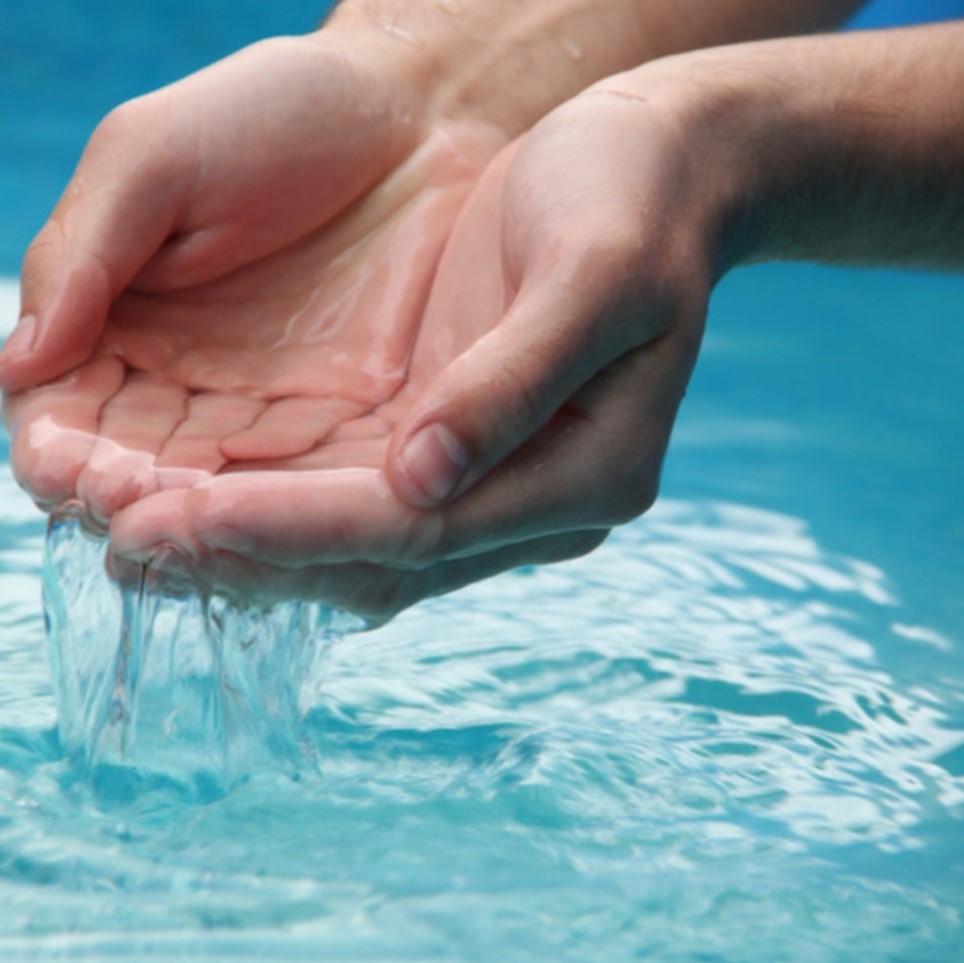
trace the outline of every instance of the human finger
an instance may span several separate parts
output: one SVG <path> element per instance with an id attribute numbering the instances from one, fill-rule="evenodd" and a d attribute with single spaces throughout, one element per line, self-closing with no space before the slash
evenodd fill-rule
<path id="1" fill-rule="evenodd" d="M 111 533 L 115 553 L 140 561 L 152 557 L 163 544 L 178 544 L 190 557 L 206 557 L 206 552 L 227 552 L 291 570 L 334 564 L 365 562 L 418 571 L 447 560 L 493 551 L 515 543 L 576 530 L 604 529 L 644 512 L 655 497 L 660 468 L 671 426 L 696 353 L 687 338 L 677 335 L 632 352 L 576 395 L 548 426 L 479 485 L 449 507 L 433 510 L 418 510 L 395 497 L 382 473 L 373 468 L 350 467 L 326 470 L 244 472 L 216 477 L 186 492 L 143 499 L 115 517 Z"/>
<path id="2" fill-rule="evenodd" d="M 185 415 L 188 397 L 184 387 L 155 374 L 128 370 L 119 389 L 101 408 L 88 457 L 76 480 L 76 494 L 94 523 L 104 526 L 114 512 L 132 500 L 154 491 L 156 487 L 155 459 L 162 446 Z"/>
<path id="3" fill-rule="evenodd" d="M 241 394 L 217 392 L 193 393 L 188 399 L 183 418 L 163 444 L 156 460 L 159 488 L 182 487 L 178 480 L 182 473 L 200 472 L 207 476 L 215 474 L 224 467 L 229 459 L 222 450 L 224 440 L 248 429 L 265 411 L 268 405 L 264 401 Z"/>
<path id="4" fill-rule="evenodd" d="M 468 557 L 442 561 L 423 569 L 399 569 L 362 563 L 311 568 L 298 573 L 298 589 L 302 597 L 317 600 L 360 617 L 371 628 L 384 624 L 406 609 L 426 599 L 450 593 L 511 570 L 525 566 L 552 564 L 586 555 L 596 549 L 606 538 L 608 531 L 596 529 L 563 534 L 511 544 L 495 550 Z M 280 570 L 277 590 L 284 592 L 288 585 L 285 572 Z"/>
<path id="5" fill-rule="evenodd" d="M 116 554 L 138 560 L 150 558 L 161 544 L 177 544 L 190 556 L 208 550 L 225 550 L 291 569 L 318 564 L 364 561 L 380 563 L 430 554 L 442 520 L 437 514 L 420 512 L 394 498 L 381 472 L 374 468 L 347 467 L 311 471 L 249 471 L 219 475 L 187 491 L 159 493 L 136 502 L 113 518 L 110 537 Z"/>
<path id="6" fill-rule="evenodd" d="M 562 406 L 547 424 L 470 491 L 440 510 L 443 519 L 442 534 L 434 550 L 449 559 L 491 550 L 516 541 L 593 528 L 608 529 L 638 517 L 649 509 L 657 496 L 661 469 L 672 426 L 695 359 L 696 347 L 688 337 L 674 333 L 629 353 L 595 377 Z"/>
<path id="7" fill-rule="evenodd" d="M 289 458 L 309 451 L 326 437 L 338 425 L 360 414 L 367 407 L 360 402 L 337 398 L 288 397 L 276 400 L 267 407 L 254 422 L 221 440 L 220 448 L 225 457 L 234 460 L 255 461 L 265 459 Z"/>
<path id="8" fill-rule="evenodd" d="M 108 559 L 108 570 L 121 581 L 136 581 L 146 573 L 152 589 L 174 595 L 200 591 L 223 594 L 246 605 L 270 605 L 281 600 L 297 599 L 318 602 L 359 616 L 369 629 L 385 623 L 402 611 L 425 599 L 446 594 L 514 568 L 551 563 L 572 559 L 591 552 L 604 541 L 608 531 L 593 529 L 525 541 L 469 557 L 443 561 L 422 569 L 402 569 L 366 562 L 310 566 L 295 570 L 219 549 L 189 556 L 177 543 L 161 544 L 153 555 L 138 562 L 111 552 Z M 187 532 L 181 532 L 181 539 L 188 540 Z"/>
<path id="9" fill-rule="evenodd" d="M 6 391 L 16 391 L 53 379 L 79 364 L 90 354 L 104 326 L 110 304 L 166 240 L 176 226 L 191 177 L 190 167 L 177 151 L 174 137 L 163 143 L 150 143 L 151 119 L 136 100 L 111 112 L 94 133 L 71 181 L 50 218 L 27 250 L 21 276 L 21 320 L 0 354 L 0 383 Z"/>
<path id="10" fill-rule="evenodd" d="M 472 329 L 477 312 L 489 312 L 483 335 L 436 375 L 394 434 L 385 469 L 394 491 L 411 505 L 426 508 L 456 500 L 537 431 L 579 387 L 618 358 L 666 333 L 679 319 L 698 327 L 706 306 L 709 278 L 703 219 L 680 216 L 678 207 L 695 203 L 698 186 L 683 165 L 666 163 L 680 154 L 674 133 L 648 115 L 641 124 L 639 102 L 611 96 L 578 99 L 554 112 L 514 145 L 515 154 L 504 169 L 495 160 L 477 185 L 449 239 L 433 287 L 426 314 L 443 313 L 459 291 L 467 256 L 484 248 L 477 236 L 489 237 L 481 274 L 499 266 L 485 297 L 463 305 L 447 322 Z M 509 304 L 492 317 L 492 297 L 507 294 Z"/>
<path id="11" fill-rule="evenodd" d="M 123 384 L 124 368 L 118 359 L 104 355 L 99 355 L 60 379 L 21 393 L 6 396 L 4 400 L 5 421 L 12 438 L 11 464 L 17 480 L 44 509 L 54 508 L 76 498 L 76 481 L 87 462 L 97 438 L 100 413 L 103 407 Z"/>
<path id="12" fill-rule="evenodd" d="M 538 291 L 529 297 L 524 290 L 503 320 L 438 375 L 393 434 L 384 469 L 396 494 L 414 507 L 431 508 L 459 498 L 519 446 L 535 435 L 585 383 L 621 356 L 662 335 L 672 321 L 674 304 L 662 291 L 645 292 L 638 287 L 629 297 L 621 290 L 615 298 L 602 282 L 567 285 L 561 277 L 538 283 Z"/>

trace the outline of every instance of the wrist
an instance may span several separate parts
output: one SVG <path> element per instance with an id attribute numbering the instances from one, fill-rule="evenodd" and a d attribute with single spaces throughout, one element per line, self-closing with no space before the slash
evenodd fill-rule
<path id="1" fill-rule="evenodd" d="M 830 27 L 842 20 L 861 0 L 795 0 L 775 4 L 770 0 L 721 0 L 708 6 L 704 0 L 675 0 L 674 4 L 646 0 L 438 0 L 414 3 L 409 0 L 342 0 L 322 30 L 367 46 L 373 56 L 397 63 L 420 92 L 422 105 L 442 116 L 460 121 L 474 120 L 497 126 L 508 140 L 524 132 L 554 108 L 601 79 L 662 57 L 752 39 Z"/>
<path id="2" fill-rule="evenodd" d="M 661 234 L 663 245 L 680 248 L 679 261 L 691 263 L 710 286 L 735 264 L 752 258 L 760 246 L 757 221 L 753 216 L 760 199 L 766 195 L 767 162 L 765 146 L 773 135 L 768 118 L 774 113 L 769 83 L 758 73 L 735 66 L 716 50 L 665 58 L 601 81 L 585 94 L 615 96 L 638 105 L 637 115 L 647 142 L 662 154 L 659 164 L 642 163 L 648 172 L 643 190 L 659 197 L 672 212 Z M 649 234 L 652 224 L 640 224 L 640 231 Z"/>
<path id="3" fill-rule="evenodd" d="M 820 232 L 826 232 L 838 186 L 837 168 L 846 163 L 843 130 L 831 105 L 839 93 L 829 64 L 826 74 L 814 66 L 822 54 L 826 38 L 749 43 L 669 57 L 605 81 L 600 86 L 636 95 L 662 114 L 676 129 L 678 177 L 687 184 L 687 215 L 705 240 L 706 255 L 717 278 L 739 264 L 775 259 L 814 256 Z"/>
<path id="4" fill-rule="evenodd" d="M 430 116 L 458 122 L 475 122 L 496 127 L 506 141 L 524 132 L 545 114 L 602 77 L 656 56 L 641 25 L 637 0 L 554 0 L 440 0 L 436 3 L 410 3 L 399 0 L 343 0 L 322 30 L 332 41 L 366 50 L 366 55 L 390 62 L 417 94 L 421 110 Z"/>

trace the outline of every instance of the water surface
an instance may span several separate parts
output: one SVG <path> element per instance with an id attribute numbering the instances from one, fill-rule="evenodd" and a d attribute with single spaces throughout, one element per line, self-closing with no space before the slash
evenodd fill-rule
<path id="1" fill-rule="evenodd" d="M 417 608 L 376 633 L 349 636 L 328 650 L 304 700 L 297 760 L 263 766 L 206 795 L 173 782 L 140 783 L 89 769 L 65 755 L 58 733 L 39 599 L 43 521 L 5 473 L 0 492 L 0 955 L 5 959 L 95 959 L 596 960 L 709 961 L 952 961 L 964 945 L 964 664 L 961 634 L 961 357 L 934 344 L 959 345 L 964 300 L 959 279 L 784 267 L 737 275 L 718 298 L 703 359 L 680 423 L 658 507 L 586 560 L 516 572 Z"/>

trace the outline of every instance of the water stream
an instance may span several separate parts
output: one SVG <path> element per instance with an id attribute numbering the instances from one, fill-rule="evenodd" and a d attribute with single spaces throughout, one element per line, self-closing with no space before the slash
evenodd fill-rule
<path id="1" fill-rule="evenodd" d="M 222 794 L 253 771 L 267 765 L 295 771 L 301 766 L 303 713 L 315 701 L 330 643 L 346 631 L 362 627 L 358 620 L 317 603 L 291 602 L 268 609 L 242 610 L 224 598 L 190 594 L 172 598 L 157 591 L 150 567 L 142 566 L 139 584 L 121 587 L 105 570 L 106 539 L 87 533 L 75 517 L 63 513 L 50 519 L 45 546 L 43 578 L 44 609 L 58 704 L 62 748 L 109 795 L 144 788 L 146 782 L 168 781 L 203 800 Z"/>

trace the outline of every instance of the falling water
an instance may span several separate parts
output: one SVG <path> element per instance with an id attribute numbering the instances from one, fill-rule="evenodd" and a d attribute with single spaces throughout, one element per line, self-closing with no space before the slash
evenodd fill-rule
<path id="1" fill-rule="evenodd" d="M 60 713 L 60 736 L 64 752 L 113 795 L 143 785 L 145 781 L 169 781 L 202 798 L 218 796 L 256 768 L 268 765 L 296 768 L 302 751 L 301 719 L 320 683 L 330 645 L 339 635 L 362 626 L 355 618 L 320 605 L 297 601 L 277 604 L 268 609 L 242 609 L 220 596 L 171 597 L 158 592 L 156 574 L 144 565 L 138 585 L 122 586 L 108 577 L 105 567 L 107 540 L 87 533 L 73 516 L 53 516 L 48 526 L 43 573 L 44 605 Z"/>

